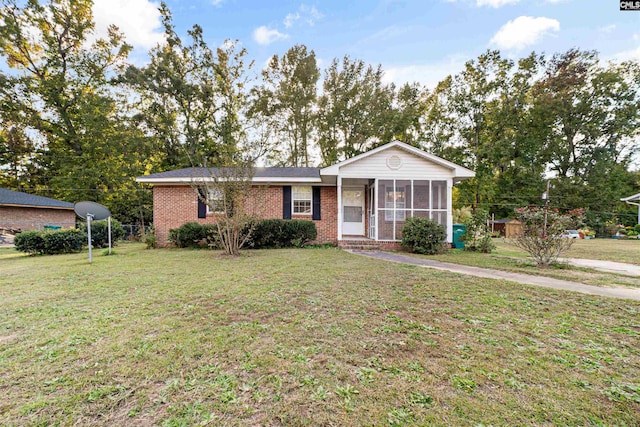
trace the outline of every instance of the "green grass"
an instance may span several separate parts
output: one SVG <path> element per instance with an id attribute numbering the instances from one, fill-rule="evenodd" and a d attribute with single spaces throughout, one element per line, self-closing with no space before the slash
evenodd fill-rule
<path id="1" fill-rule="evenodd" d="M 0 249 L 0 417 L 4 425 L 275 425 L 298 426 L 325 425 L 635 425 L 640 408 L 640 302 L 604 298 L 469 277 L 369 259 L 333 249 L 249 251 L 237 259 L 222 257 L 216 252 L 184 250 L 144 250 L 140 244 L 121 245 L 114 256 L 96 256 L 89 266 L 86 253 L 45 257 L 27 257 Z"/>
<path id="2" fill-rule="evenodd" d="M 640 240 L 630 240 L 610 239 L 602 238 L 604 239 L 575 240 L 571 248 L 563 257 L 572 258 L 579 258 L 599 260 L 621 262 L 640 265 Z M 493 239 L 497 246 L 497 253 L 504 255 L 526 257 L 527 254 L 503 239 Z"/>
<path id="3" fill-rule="evenodd" d="M 490 254 L 485 254 L 459 250 L 453 250 L 434 256 L 427 256 L 426 258 L 447 262 L 549 277 L 597 286 L 640 288 L 640 278 L 600 271 L 593 269 L 577 267 L 564 264 L 553 265 L 547 268 L 541 268 L 535 265 L 534 261 L 528 257 L 527 253 L 502 239 L 494 239 L 497 248 Z M 636 265 L 640 260 L 640 241 L 625 241 L 610 239 L 594 239 L 590 240 L 576 240 L 568 253 L 564 257 L 580 258 L 624 262 L 635 261 Z M 424 257 L 420 255 L 409 254 L 413 256 Z"/>

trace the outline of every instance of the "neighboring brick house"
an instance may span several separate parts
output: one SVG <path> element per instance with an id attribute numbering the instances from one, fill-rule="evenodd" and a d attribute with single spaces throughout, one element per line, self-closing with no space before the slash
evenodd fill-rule
<path id="1" fill-rule="evenodd" d="M 42 229 L 46 226 L 57 226 L 66 228 L 75 226 L 75 215 L 73 203 L 66 202 L 45 197 L 0 188 L 0 229 L 17 230 L 37 230 Z"/>
<path id="2" fill-rule="evenodd" d="M 250 208 L 251 212 L 262 218 L 304 219 L 314 221 L 318 231 L 317 241 L 335 243 L 375 241 L 378 245 L 394 247 L 400 241 L 405 219 L 414 216 L 430 217 L 445 226 L 449 242 L 453 241 L 451 196 L 453 184 L 476 175 L 473 171 L 398 141 L 394 141 L 326 168 L 256 168 L 252 181 L 253 185 L 250 199 L 254 201 Z M 137 182 L 153 184 L 154 205 L 153 220 L 158 244 L 167 245 L 169 230 L 190 221 L 213 223 L 217 218 L 198 197 L 191 184 L 202 179 L 211 179 L 211 172 L 201 168 L 187 168 L 138 177 Z"/>

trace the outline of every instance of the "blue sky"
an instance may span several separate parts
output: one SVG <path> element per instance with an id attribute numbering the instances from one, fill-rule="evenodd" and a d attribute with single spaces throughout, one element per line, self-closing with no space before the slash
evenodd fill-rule
<path id="1" fill-rule="evenodd" d="M 260 68 L 275 54 L 282 54 L 293 45 L 302 43 L 315 51 L 321 67 L 328 65 L 332 59 L 346 54 L 373 64 L 381 64 L 386 73 L 385 80 L 397 82 L 416 81 L 432 86 L 448 74 L 459 72 L 465 61 L 474 58 L 489 48 L 499 49 L 507 57 L 518 58 L 533 51 L 551 53 L 565 51 L 573 47 L 599 50 L 602 59 L 617 61 L 631 59 L 640 60 L 640 11 L 620 11 L 618 0 L 342 0 L 316 1 L 198 0 L 190 1 L 168 0 L 178 32 L 183 35 L 194 24 L 200 24 L 211 47 L 219 46 L 226 39 L 237 39 Z M 146 0 L 95 0 L 94 13 L 99 33 L 109 22 L 120 26 L 134 46 L 134 61 L 143 61 L 149 48 L 160 40 L 161 27 L 157 10 L 158 3 Z"/>

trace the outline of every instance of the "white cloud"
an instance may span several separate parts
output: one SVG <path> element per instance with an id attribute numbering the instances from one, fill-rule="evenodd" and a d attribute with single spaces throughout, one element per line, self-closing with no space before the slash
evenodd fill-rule
<path id="1" fill-rule="evenodd" d="M 270 29 L 266 26 L 260 26 L 254 30 L 253 35 L 254 40 L 259 44 L 263 45 L 267 45 L 272 43 L 276 41 L 288 38 L 288 35 L 280 32 L 276 29 Z"/>
<path id="2" fill-rule="evenodd" d="M 384 73 L 383 78 L 383 82 L 388 83 L 394 83 L 398 86 L 408 82 L 410 83 L 416 81 L 431 89 L 435 88 L 437 84 L 449 75 L 456 74 L 463 70 L 465 63 L 469 58 L 465 55 L 454 55 L 442 60 L 431 63 L 410 65 L 394 66 L 383 65 Z"/>
<path id="3" fill-rule="evenodd" d="M 519 3 L 518 2 L 521 0 L 476 0 L 476 4 L 478 7 L 487 6 L 495 8 L 498 8 L 506 5 Z"/>
<path id="4" fill-rule="evenodd" d="M 551 32 L 556 32 L 560 30 L 560 22 L 554 19 L 543 17 L 536 18 L 527 16 L 521 16 L 508 22 L 503 26 L 499 30 L 489 42 L 503 49 L 520 49 L 538 42 L 542 37 Z"/>
<path id="5" fill-rule="evenodd" d="M 146 0 L 94 0 L 93 11 L 95 23 L 95 34 L 96 38 L 106 37 L 107 33 L 107 29 L 109 25 L 116 25 L 125 35 L 127 42 L 135 47 L 147 49 L 154 47 L 156 44 L 164 40 L 164 35 L 161 29 L 160 11 L 158 11 L 159 3 L 153 2 Z"/>
<path id="6" fill-rule="evenodd" d="M 221 7 L 225 0 L 212 0 L 211 3 L 216 7 Z"/>
<path id="7" fill-rule="evenodd" d="M 310 7 L 302 4 L 295 13 L 290 13 L 284 18 L 283 23 L 286 29 L 292 27 L 295 23 L 299 21 L 304 23 L 309 26 L 313 26 L 317 20 L 321 19 L 324 15 L 319 12 L 314 6 Z"/>
<path id="8" fill-rule="evenodd" d="M 637 48 L 619 52 L 613 54 L 607 57 L 603 58 L 603 59 L 614 62 L 620 63 L 626 61 L 640 61 L 640 45 Z"/>

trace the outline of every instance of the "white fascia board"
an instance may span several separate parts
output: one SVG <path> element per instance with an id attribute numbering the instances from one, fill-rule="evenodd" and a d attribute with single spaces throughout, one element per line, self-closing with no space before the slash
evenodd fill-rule
<path id="1" fill-rule="evenodd" d="M 188 184 L 202 182 L 214 182 L 213 177 L 177 177 L 155 178 L 138 177 L 135 182 L 154 184 Z M 291 178 L 279 177 L 254 177 L 251 183 L 322 183 L 321 178 L 303 177 L 295 177 Z M 220 181 L 225 181 L 223 177 Z"/>

